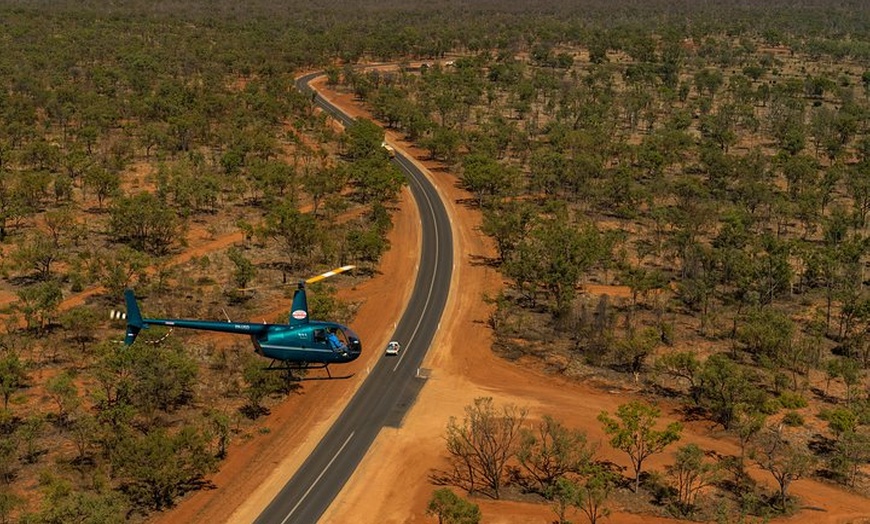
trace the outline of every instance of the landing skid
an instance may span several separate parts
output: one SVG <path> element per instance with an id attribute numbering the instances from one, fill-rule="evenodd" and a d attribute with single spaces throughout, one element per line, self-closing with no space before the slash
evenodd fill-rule
<path id="1" fill-rule="evenodd" d="M 297 362 L 279 361 L 272 359 L 267 369 L 269 370 L 282 371 L 286 371 L 288 375 L 296 380 L 302 380 L 301 377 L 296 378 L 293 374 L 294 371 L 306 371 L 312 369 L 325 369 L 329 379 L 333 378 L 329 369 L 329 363 L 323 363 Z"/>

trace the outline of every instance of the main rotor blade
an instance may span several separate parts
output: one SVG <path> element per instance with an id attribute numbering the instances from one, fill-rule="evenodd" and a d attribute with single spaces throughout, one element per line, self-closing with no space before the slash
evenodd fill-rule
<path id="1" fill-rule="evenodd" d="M 335 275 L 355 268 L 355 265 L 346 265 L 310 278 L 304 281 L 305 284 L 309 284 L 314 283 Z M 243 288 L 238 288 L 237 291 L 249 291 L 263 289 L 267 289 L 290 285 L 295 285 L 295 283 L 288 282 L 286 283 Z"/>
<path id="2" fill-rule="evenodd" d="M 304 281 L 306 284 L 310 284 L 349 270 L 356 267 L 353 265 L 347 265 L 321 274 L 310 278 Z"/>

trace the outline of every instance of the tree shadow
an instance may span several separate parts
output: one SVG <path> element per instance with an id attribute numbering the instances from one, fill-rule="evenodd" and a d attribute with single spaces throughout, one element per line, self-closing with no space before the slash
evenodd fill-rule
<path id="1" fill-rule="evenodd" d="M 811 437 L 807 443 L 807 447 L 813 452 L 820 455 L 827 455 L 835 451 L 837 442 L 836 440 L 825 436 L 819 433 L 816 433 Z"/>
<path id="2" fill-rule="evenodd" d="M 442 470 L 432 470 L 429 475 L 429 479 L 432 484 L 440 486 L 445 486 L 454 485 L 455 481 L 454 476 Z"/>
<path id="3" fill-rule="evenodd" d="M 827 403 L 836 404 L 840 403 L 838 398 L 829 394 L 817 387 L 811 387 L 809 390 L 821 400 Z"/>
<path id="4" fill-rule="evenodd" d="M 197 480 L 192 480 L 187 483 L 185 487 L 189 488 L 188 491 L 205 490 L 212 490 L 217 489 L 217 485 L 213 481 L 206 479 L 195 479 Z"/>
<path id="5" fill-rule="evenodd" d="M 468 198 L 459 198 L 455 200 L 456 204 L 472 208 L 480 208 L 480 201 L 476 198 L 470 197 Z"/>
<path id="6" fill-rule="evenodd" d="M 92 467 L 96 465 L 96 461 L 94 457 L 90 454 L 83 454 L 85 455 L 80 455 L 72 459 L 69 463 L 73 466 L 80 470 Z"/>
<path id="7" fill-rule="evenodd" d="M 684 405 L 679 408 L 678 411 L 682 416 L 684 421 L 699 421 L 708 419 L 708 415 L 707 410 L 699 406 L 691 405 Z"/>
<path id="8" fill-rule="evenodd" d="M 500 259 L 497 257 L 490 257 L 483 255 L 470 254 L 469 257 L 472 266 L 483 266 L 496 268 L 500 266 Z"/>
<path id="9" fill-rule="evenodd" d="M 652 383 L 648 386 L 651 390 L 654 395 L 666 398 L 684 398 L 685 395 L 686 394 L 677 389 L 666 386 L 656 383 Z"/>
<path id="10" fill-rule="evenodd" d="M 24 287 L 48 281 L 46 279 L 42 278 L 38 272 L 32 272 L 27 274 L 11 276 L 7 277 L 7 280 L 12 284 L 17 287 Z"/>
<path id="11" fill-rule="evenodd" d="M 250 404 L 246 404 L 239 408 L 239 412 L 247 418 L 251 420 L 255 420 L 262 416 L 270 414 L 270 410 L 264 406 L 254 406 Z"/>

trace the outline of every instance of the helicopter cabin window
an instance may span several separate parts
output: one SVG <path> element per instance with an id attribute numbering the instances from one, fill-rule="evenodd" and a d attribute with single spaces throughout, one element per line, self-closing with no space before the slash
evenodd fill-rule
<path id="1" fill-rule="evenodd" d="M 323 347 L 327 347 L 331 349 L 342 349 L 346 347 L 346 343 L 343 339 L 345 335 L 336 329 L 316 329 L 313 333 L 314 343 Z"/>
<path id="2" fill-rule="evenodd" d="M 338 335 L 339 331 L 335 329 L 328 329 L 326 335 L 327 340 L 329 344 L 332 349 L 344 349 L 346 346 L 345 342 Z"/>

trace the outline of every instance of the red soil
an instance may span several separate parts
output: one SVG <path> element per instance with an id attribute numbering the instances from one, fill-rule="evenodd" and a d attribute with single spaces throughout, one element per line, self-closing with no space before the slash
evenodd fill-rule
<path id="1" fill-rule="evenodd" d="M 491 308 L 482 297 L 496 295 L 503 281 L 494 269 L 474 263 L 475 256 L 494 256 L 493 245 L 479 232 L 480 218 L 478 211 L 458 203 L 468 196 L 456 188 L 454 176 L 431 170 L 429 175 L 446 200 L 455 235 L 455 275 L 448 304 L 440 330 L 424 363 L 432 374 L 400 428 L 385 428 L 321 522 L 394 523 L 435 522 L 425 515 L 426 504 L 435 488 L 428 475 L 447 466 L 442 436 L 450 416 L 462 416 L 463 408 L 479 396 L 492 396 L 497 404 L 511 403 L 527 407 L 534 418 L 551 413 L 569 427 L 585 429 L 591 441 L 601 441 L 599 455 L 627 467 L 627 458 L 609 448 L 596 417 L 603 409 L 612 412 L 621 404 L 638 396 L 629 389 L 606 389 L 544 373 L 524 363 L 511 363 L 491 353 L 492 334 L 486 325 Z M 369 349 L 360 360 L 340 369 L 354 375 L 346 380 L 304 382 L 302 394 L 285 399 L 263 423 L 264 431 L 249 440 L 232 445 L 220 471 L 211 477 L 216 489 L 194 493 L 173 510 L 152 519 L 157 522 L 251 522 L 293 474 L 378 358 L 411 291 L 419 241 L 416 212 L 407 189 L 403 194 L 391 236 L 392 250 L 384 257 L 379 276 L 349 292 L 352 299 L 364 302 L 353 325 Z M 811 509 L 777 521 L 827 523 L 870 522 L 870 502 L 865 498 L 814 480 L 798 480 L 791 489 Z M 476 499 L 487 523 L 537 523 L 551 521 L 555 515 L 548 505 Z M 707 423 L 687 423 L 681 443 L 695 442 L 704 448 L 737 455 L 738 443 L 729 437 L 712 433 Z M 630 514 L 615 507 L 607 522 L 648 524 L 670 522 L 675 520 Z M 320 90 L 354 116 L 366 114 L 349 96 L 326 91 L 320 82 Z M 389 141 L 415 158 L 427 158 L 426 154 L 388 132 Z M 650 458 L 648 468 L 660 470 L 673 459 L 672 451 Z M 588 286 L 586 292 L 620 294 L 626 290 Z M 677 419 L 674 406 L 661 404 L 667 419 Z M 769 474 L 753 470 L 752 475 L 772 485 Z M 584 522 L 582 515 L 573 515 L 574 521 Z"/>

